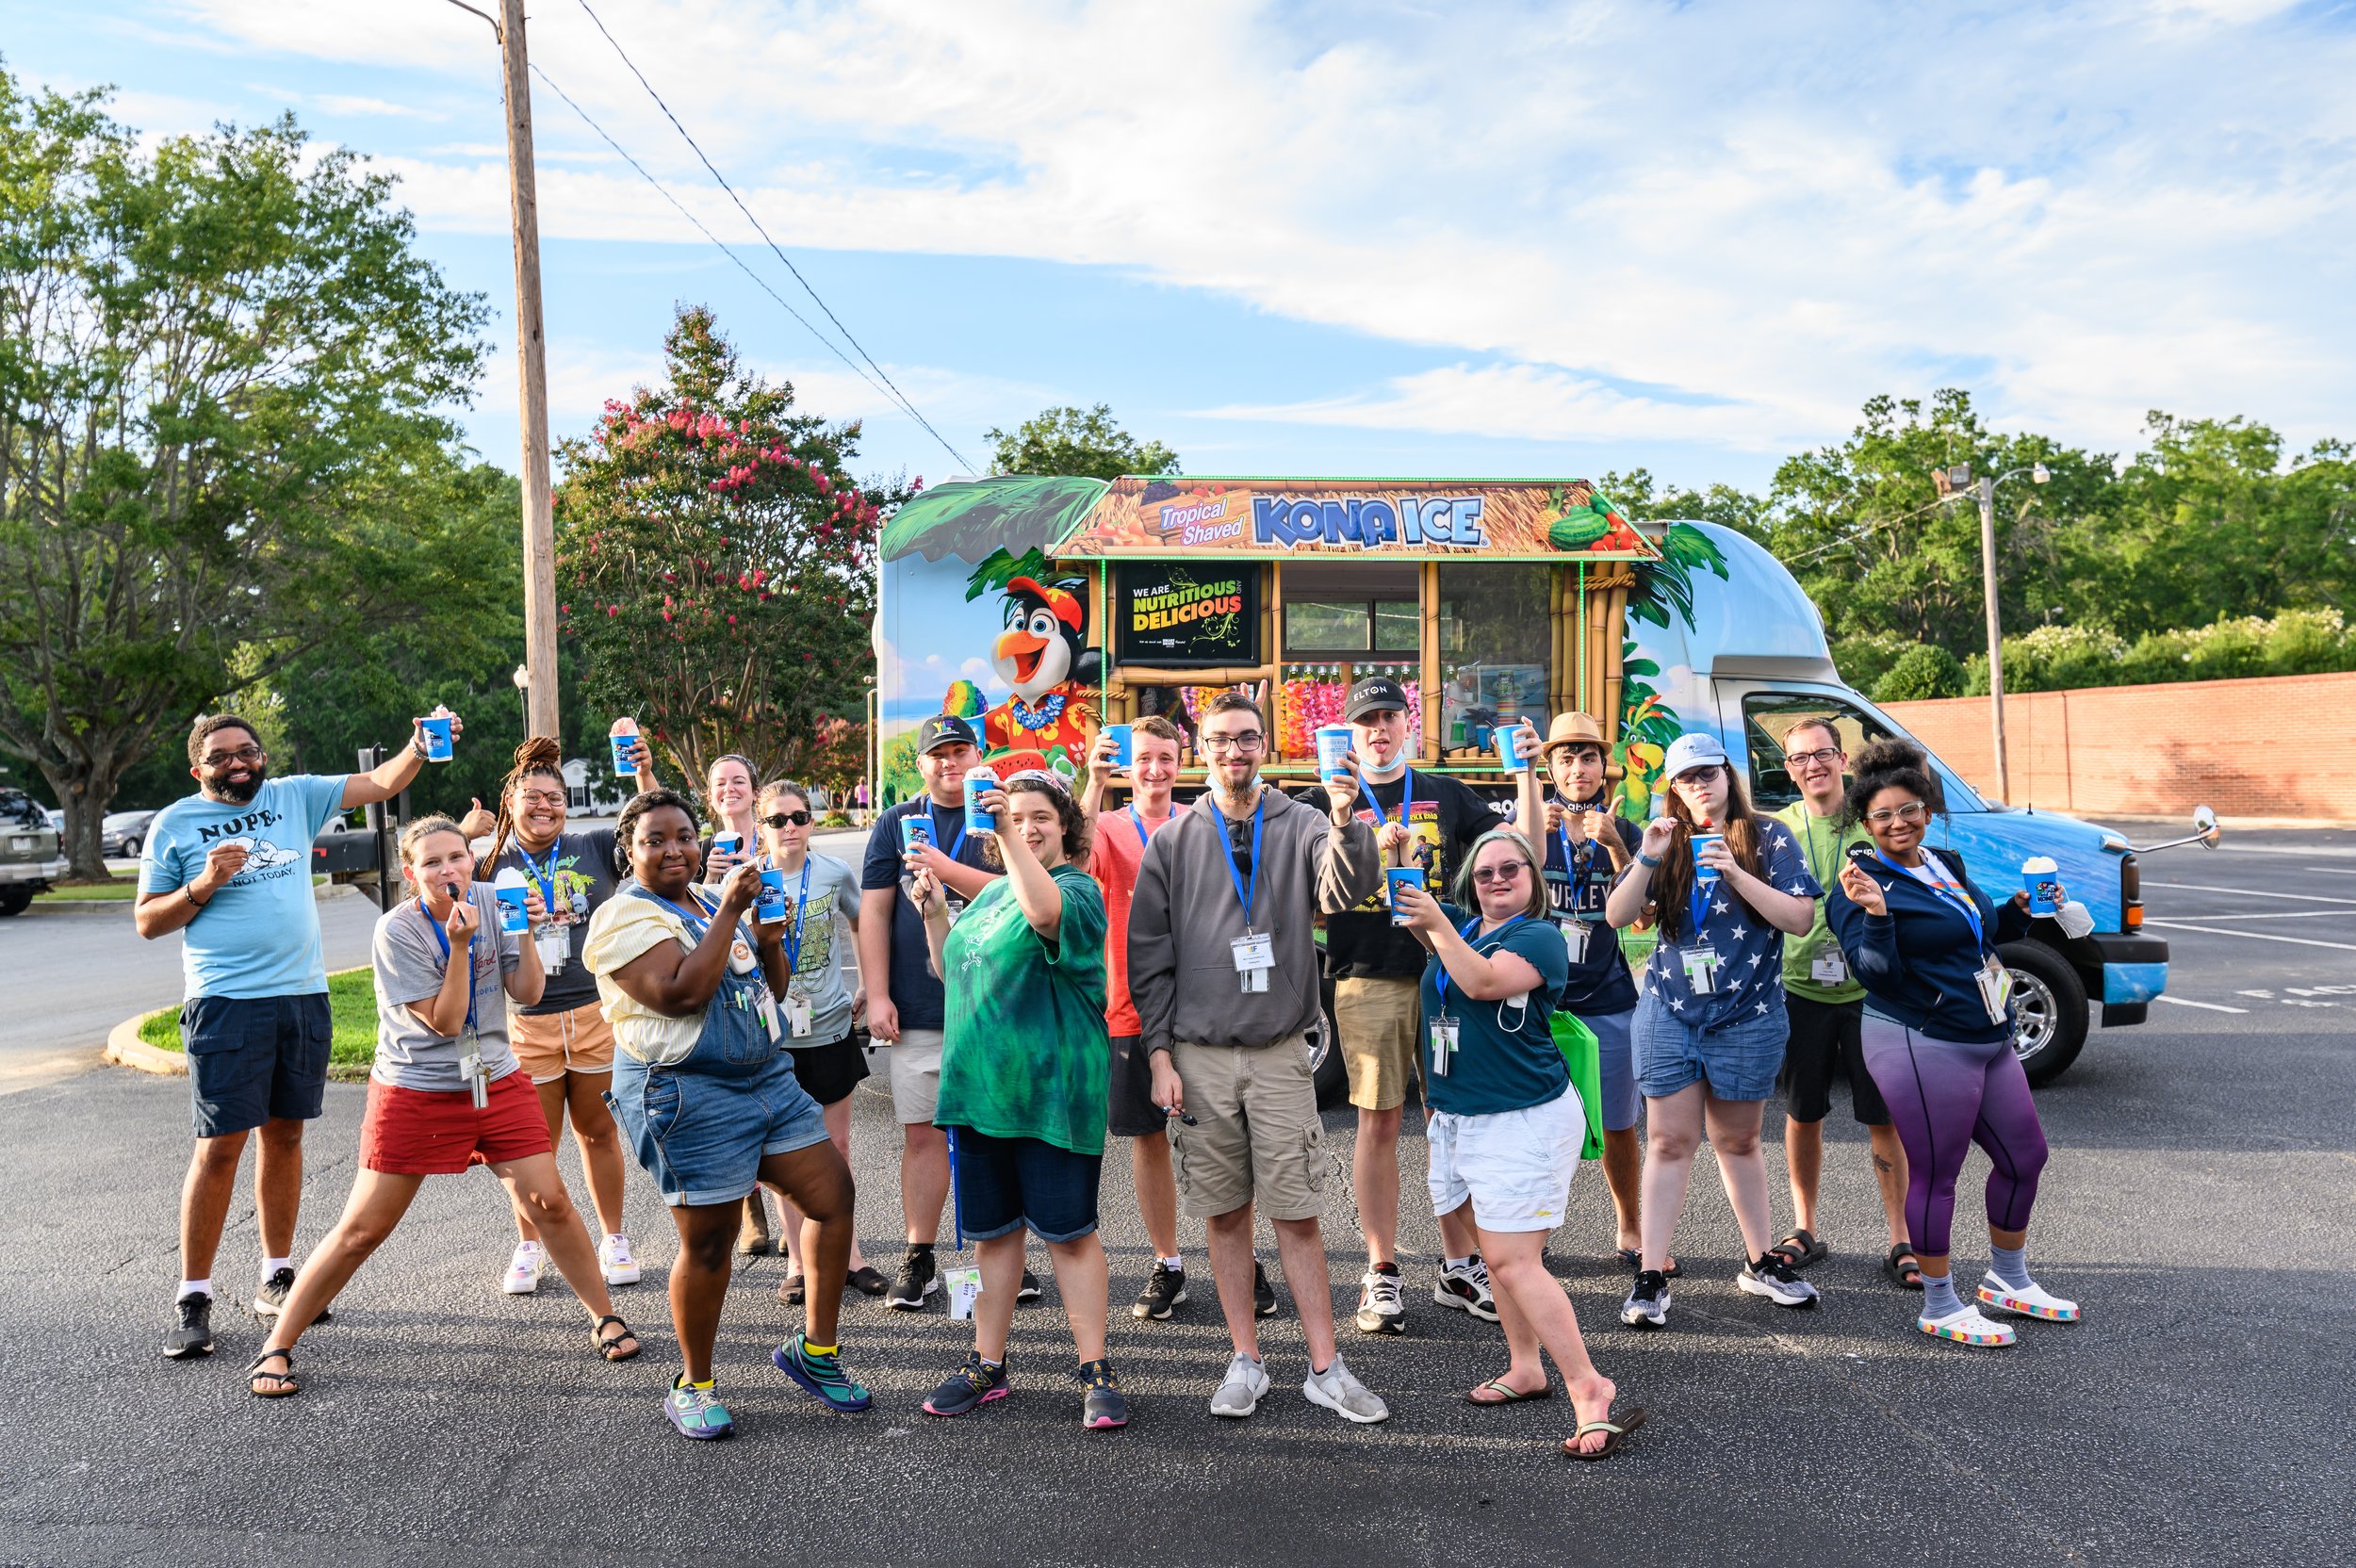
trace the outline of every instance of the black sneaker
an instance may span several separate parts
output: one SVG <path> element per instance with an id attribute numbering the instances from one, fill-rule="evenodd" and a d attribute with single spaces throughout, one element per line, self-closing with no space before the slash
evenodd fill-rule
<path id="1" fill-rule="evenodd" d="M 1630 1327 L 1662 1328 L 1666 1325 L 1671 1295 L 1665 1274 L 1658 1270 L 1640 1270 L 1621 1311 L 1621 1321 Z"/>
<path id="2" fill-rule="evenodd" d="M 1041 1285 L 1033 1272 L 1025 1268 L 1016 1294 L 1017 1304 L 1027 1304 L 1039 1301 L 1042 1295 Z"/>
<path id="3" fill-rule="evenodd" d="M 1255 1259 L 1253 1292 L 1255 1316 L 1264 1318 L 1275 1316 L 1279 1311 L 1276 1293 L 1261 1265 Z"/>
<path id="4" fill-rule="evenodd" d="M 252 1304 L 253 1315 L 260 1321 L 272 1322 L 280 1315 L 290 1294 L 297 1273 L 291 1266 L 280 1268 L 259 1285 Z M 314 1324 L 323 1324 L 332 1320 L 332 1311 L 322 1308 L 314 1320 Z"/>
<path id="5" fill-rule="evenodd" d="M 1784 1259 L 1771 1252 L 1756 1260 L 1738 1272 L 1736 1282 L 1743 1292 L 1766 1298 L 1781 1308 L 1812 1309 L 1818 1304 L 1819 1293 L 1816 1287 L 1799 1276 Z"/>
<path id="6" fill-rule="evenodd" d="M 1175 1307 L 1187 1301 L 1184 1270 L 1170 1268 L 1157 1258 L 1154 1262 L 1146 1284 L 1132 1305 L 1133 1317 L 1163 1322 L 1170 1317 Z"/>
<path id="7" fill-rule="evenodd" d="M 987 1403 L 1006 1397 L 1010 1392 L 1005 1363 L 992 1365 L 984 1362 L 977 1351 L 970 1351 L 964 1365 L 937 1387 L 922 1404 L 925 1413 L 940 1416 L 962 1416 Z"/>
<path id="8" fill-rule="evenodd" d="M 1129 1419 L 1128 1405 L 1107 1361 L 1101 1359 L 1079 1364 L 1073 1375 L 1085 1387 L 1083 1425 L 1089 1429 L 1111 1429 L 1125 1426 Z"/>
<path id="9" fill-rule="evenodd" d="M 926 1298 L 941 1288 L 938 1268 L 932 1250 L 909 1250 L 885 1298 L 885 1304 L 892 1309 L 910 1312 L 923 1310 Z"/>
<path id="10" fill-rule="evenodd" d="M 179 1298 L 174 1304 L 175 1323 L 165 1334 L 162 1354 L 169 1359 L 185 1359 L 209 1355 L 215 1348 L 210 1320 L 213 1298 L 210 1295 L 196 1293 Z"/>

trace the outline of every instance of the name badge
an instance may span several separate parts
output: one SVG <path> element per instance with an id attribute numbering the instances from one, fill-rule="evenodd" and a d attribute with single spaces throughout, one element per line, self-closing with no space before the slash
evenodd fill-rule
<path id="1" fill-rule="evenodd" d="M 764 984 L 757 988 L 754 1005 L 763 1026 L 767 1038 L 774 1043 L 780 1037 L 780 1023 L 776 1001 Z"/>
<path id="2" fill-rule="evenodd" d="M 789 992 L 785 1008 L 789 1035 L 796 1038 L 806 1037 L 811 1034 L 813 1025 L 812 1009 L 810 1001 L 797 993 Z"/>
<path id="3" fill-rule="evenodd" d="M 487 1108 L 487 1083 L 480 1054 L 472 1053 L 462 1056 L 459 1063 L 460 1073 L 469 1091 L 474 1108 L 479 1110 Z"/>
<path id="4" fill-rule="evenodd" d="M 1992 956 L 1985 959 L 1976 978 L 1982 999 L 1991 1023 L 2003 1023 L 2008 1016 L 2008 1004 L 2012 984 L 2010 972 Z"/>
<path id="5" fill-rule="evenodd" d="M 1838 987 L 1847 984 L 1849 973 L 1843 955 L 1836 948 L 1818 953 L 1810 962 L 1810 977 L 1817 984 L 1827 987 Z"/>
<path id="6" fill-rule="evenodd" d="M 1590 927 L 1585 921 L 1575 918 L 1556 923 L 1565 944 L 1570 966 L 1577 968 L 1584 963 L 1590 937 Z"/>
<path id="7" fill-rule="evenodd" d="M 945 1271 L 943 1278 L 948 1288 L 950 1314 L 953 1319 L 969 1319 L 973 1317 L 976 1299 L 983 1291 L 981 1272 L 977 1266 Z"/>
<path id="8" fill-rule="evenodd" d="M 962 897 L 947 892 L 944 888 L 943 899 L 947 923 L 953 926 L 967 907 L 966 902 Z"/>
<path id="9" fill-rule="evenodd" d="M 1239 975 L 1241 990 L 1245 992 L 1266 992 L 1268 972 L 1274 966 L 1272 934 L 1248 934 L 1231 940 L 1235 966 Z"/>
<path id="10" fill-rule="evenodd" d="M 533 938 L 545 974 L 552 976 L 561 972 L 568 959 L 569 944 L 568 933 L 563 927 L 544 931 Z"/>
<path id="11" fill-rule="evenodd" d="M 1712 947 L 1699 946 L 1681 950 L 1681 962 L 1690 990 L 1696 995 L 1714 994 L 1716 976 L 1722 961 Z"/>
<path id="12" fill-rule="evenodd" d="M 1433 1076 L 1446 1076 L 1449 1073 L 1449 1059 L 1459 1047 L 1459 1025 L 1456 1020 L 1443 1016 L 1432 1020 L 1429 1027 L 1432 1070 Z"/>

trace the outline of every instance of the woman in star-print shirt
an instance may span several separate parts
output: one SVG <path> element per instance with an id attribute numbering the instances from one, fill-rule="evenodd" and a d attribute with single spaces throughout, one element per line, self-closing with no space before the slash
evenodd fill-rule
<path id="1" fill-rule="evenodd" d="M 1607 899 L 1607 919 L 1617 928 L 1645 918 L 1657 923 L 1661 940 L 1642 975 L 1630 1038 L 1638 1085 L 1646 1101 L 1646 1158 L 1641 1188 L 1641 1268 L 1621 1316 L 1629 1325 L 1664 1326 L 1670 1298 L 1664 1270 L 1699 1143 L 1706 1131 L 1751 1262 L 1737 1274 L 1739 1288 L 1788 1307 L 1814 1306 L 1817 1292 L 1773 1253 L 1767 1176 L 1759 1144 L 1763 1105 L 1781 1065 L 1787 1032 L 1781 980 L 1783 937 L 1808 932 L 1821 893 L 1798 843 L 1779 822 L 1753 814 L 1742 782 L 1715 736 L 1697 732 L 1677 738 L 1664 758 L 1667 811 L 1647 825 L 1637 856 Z"/>

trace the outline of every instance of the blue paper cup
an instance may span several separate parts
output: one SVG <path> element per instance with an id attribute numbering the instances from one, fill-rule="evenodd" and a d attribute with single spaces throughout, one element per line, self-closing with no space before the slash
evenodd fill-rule
<path id="1" fill-rule="evenodd" d="M 614 771 L 622 776 L 634 776 L 637 771 L 635 761 L 630 754 L 641 738 L 635 734 L 610 736 Z"/>
<path id="2" fill-rule="evenodd" d="M 924 816 L 910 815 L 902 818 L 900 823 L 904 853 L 914 853 L 919 847 L 934 844 L 930 821 Z"/>
<path id="3" fill-rule="evenodd" d="M 781 922 L 786 916 L 785 874 L 777 868 L 764 868 L 761 873 L 761 889 L 756 903 L 756 918 L 764 923 Z"/>
<path id="4" fill-rule="evenodd" d="M 529 928 L 528 898 L 529 890 L 515 888 L 495 889 L 500 910 L 502 931 L 511 934 L 522 933 Z"/>
<path id="5" fill-rule="evenodd" d="M 1723 842 L 1723 835 L 1715 833 L 1696 833 L 1691 836 L 1691 843 L 1694 856 L 1694 874 L 1697 884 L 1710 884 L 1719 880 L 1719 872 L 1702 864 L 1699 854 L 1706 844 Z"/>
<path id="6" fill-rule="evenodd" d="M 1347 777 L 1347 767 L 1344 760 L 1353 745 L 1353 733 L 1348 726 L 1329 726 L 1320 727 L 1314 733 L 1318 775 L 1322 781 Z"/>
<path id="7" fill-rule="evenodd" d="M 2023 865 L 2021 874 L 2030 914 L 2037 916 L 2050 917 L 2058 915 L 2061 906 L 2061 888 L 2057 868 L 2051 859 L 2034 858 Z"/>
<path id="8" fill-rule="evenodd" d="M 998 788 L 998 781 L 992 770 L 978 768 L 966 773 L 963 781 L 966 825 L 970 831 L 996 832 L 998 825 L 995 813 L 981 808 L 978 799 L 983 792 Z"/>
<path id="9" fill-rule="evenodd" d="M 1102 732 L 1114 742 L 1112 763 L 1118 769 L 1125 771 L 1130 768 L 1133 760 L 1132 727 L 1126 724 L 1106 725 Z"/>
<path id="10" fill-rule="evenodd" d="M 1535 732 L 1527 723 L 1516 723 L 1493 730 L 1492 741 L 1502 769 L 1511 772 L 1526 772 L 1532 768 L 1535 759 L 1519 755 L 1517 749 L 1520 737 L 1526 731 Z"/>
<path id="11" fill-rule="evenodd" d="M 453 754 L 451 720 L 444 715 L 419 719 L 426 744 L 426 760 L 433 762 L 446 762 L 452 760 Z"/>
<path id="12" fill-rule="evenodd" d="M 1392 923 L 1398 925 L 1407 923 L 1396 897 L 1397 890 L 1403 886 L 1423 890 L 1427 887 L 1423 868 L 1411 866 L 1385 868 L 1386 891 L 1390 896 Z"/>

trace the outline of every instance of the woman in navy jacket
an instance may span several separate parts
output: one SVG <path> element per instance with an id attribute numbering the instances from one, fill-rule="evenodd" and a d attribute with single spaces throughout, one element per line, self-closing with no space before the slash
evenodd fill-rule
<path id="1" fill-rule="evenodd" d="M 1827 918 L 1853 972 L 1867 990 L 1862 1042 L 1867 1066 L 1889 1105 L 1908 1158 L 1907 1225 L 1926 1289 L 1918 1328 L 1936 1336 L 1972 1346 L 2010 1345 L 2015 1331 L 1957 1298 L 1951 1277 L 1950 1234 L 1957 1179 L 1970 1146 L 1977 1142 L 1993 1163 L 1986 1192 L 1993 1261 L 1977 1292 L 1977 1302 L 2005 1313 L 2053 1321 L 2075 1321 L 2080 1308 L 2037 1287 L 2024 1267 L 2025 1231 L 2048 1150 L 2025 1076 L 2014 1051 L 2009 983 L 1995 946 L 2026 934 L 2030 920 L 2023 893 L 1999 907 L 1969 879 L 1961 856 L 1922 843 L 1932 815 L 1944 806 L 1921 749 L 1904 741 L 1875 742 L 1859 755 L 1846 802 L 1848 818 L 1862 823 L 1876 847 L 1856 849 L 1827 900 Z"/>

